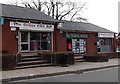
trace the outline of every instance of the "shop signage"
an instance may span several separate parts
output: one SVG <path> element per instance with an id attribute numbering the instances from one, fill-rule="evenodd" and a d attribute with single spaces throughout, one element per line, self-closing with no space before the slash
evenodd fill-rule
<path id="1" fill-rule="evenodd" d="M 4 23 L 4 18 L 0 18 L 0 25 L 3 25 Z"/>
<path id="2" fill-rule="evenodd" d="M 28 31 L 30 30 L 35 31 L 33 30 L 38 31 L 54 31 L 54 25 L 48 24 L 39 24 L 31 23 L 19 22 L 15 22 L 11 21 L 10 24 L 11 27 L 19 27 L 21 31 L 22 30 L 28 30 Z"/>
<path id="3" fill-rule="evenodd" d="M 105 38 L 114 38 L 114 33 L 98 33 L 98 37 Z"/>
<path id="4" fill-rule="evenodd" d="M 63 34 L 63 37 L 66 38 L 89 38 L 91 36 L 88 34 Z"/>

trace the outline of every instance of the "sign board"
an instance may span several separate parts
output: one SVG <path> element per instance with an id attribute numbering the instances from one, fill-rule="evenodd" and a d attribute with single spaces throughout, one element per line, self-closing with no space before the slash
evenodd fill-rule
<path id="1" fill-rule="evenodd" d="M 63 37 L 66 38 L 89 38 L 91 36 L 88 34 L 63 34 Z"/>
<path id="2" fill-rule="evenodd" d="M 54 25 L 48 24 L 38 24 L 32 23 L 18 22 L 12 22 L 11 20 L 10 25 L 12 27 L 19 27 L 21 31 L 22 30 L 35 31 L 54 31 Z"/>
<path id="3" fill-rule="evenodd" d="M 114 33 L 98 33 L 98 37 L 103 38 L 114 38 Z"/>
<path id="4" fill-rule="evenodd" d="M 4 18 L 0 18 L 0 25 L 3 25 L 4 23 Z"/>

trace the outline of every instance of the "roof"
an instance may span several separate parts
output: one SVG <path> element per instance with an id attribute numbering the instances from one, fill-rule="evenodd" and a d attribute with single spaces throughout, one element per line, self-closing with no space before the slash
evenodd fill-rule
<path id="1" fill-rule="evenodd" d="M 49 16 L 39 11 L 34 9 L 28 8 L 17 6 L 5 4 L 0 4 L 0 8 L 2 5 L 2 14 L 1 12 L 0 16 L 5 17 L 14 18 L 27 19 L 34 20 L 47 21 L 54 22 L 58 22 L 58 20 L 56 20 Z"/>
<path id="2" fill-rule="evenodd" d="M 98 26 L 90 23 L 80 22 L 64 21 L 64 23 L 63 24 L 61 29 L 60 27 L 60 30 L 65 31 L 73 31 L 78 32 L 76 31 L 81 31 L 86 32 L 84 31 L 89 32 L 95 32 L 108 33 L 116 33 L 114 32 L 109 30 Z"/>

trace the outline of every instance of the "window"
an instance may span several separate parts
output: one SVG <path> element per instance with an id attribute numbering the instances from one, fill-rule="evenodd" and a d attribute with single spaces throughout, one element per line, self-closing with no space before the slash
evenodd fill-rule
<path id="1" fill-rule="evenodd" d="M 51 49 L 50 46 L 51 43 L 50 38 L 50 33 L 41 33 L 41 49 L 44 50 L 50 50 Z"/>
<path id="2" fill-rule="evenodd" d="M 112 48 L 111 50 L 112 46 L 112 39 L 108 39 L 102 38 L 104 39 L 99 39 L 98 43 L 99 42 L 98 52 L 111 52 Z"/>
<path id="3" fill-rule="evenodd" d="M 86 52 L 86 43 L 85 39 L 68 39 L 67 42 L 67 47 L 68 51 L 73 51 L 75 53 L 81 54 Z"/>
<path id="4" fill-rule="evenodd" d="M 29 51 L 33 51 L 44 50 L 51 50 L 51 34 L 46 32 L 21 32 L 21 51 L 27 51 L 25 50 Z"/>

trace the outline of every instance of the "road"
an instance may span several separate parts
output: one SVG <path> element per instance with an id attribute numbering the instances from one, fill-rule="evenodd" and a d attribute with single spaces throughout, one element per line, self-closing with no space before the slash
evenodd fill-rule
<path id="1" fill-rule="evenodd" d="M 118 82 L 118 68 L 116 67 L 114 68 L 109 68 L 100 70 L 92 71 L 85 72 L 81 74 L 74 74 L 62 75 L 50 77 L 39 78 L 26 80 L 18 81 L 16 82 Z"/>

